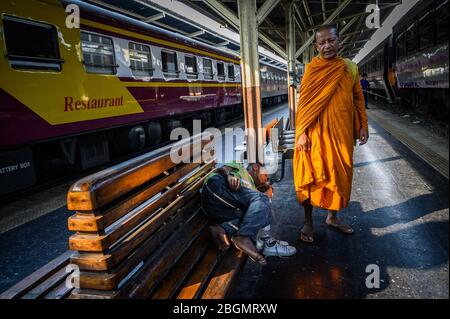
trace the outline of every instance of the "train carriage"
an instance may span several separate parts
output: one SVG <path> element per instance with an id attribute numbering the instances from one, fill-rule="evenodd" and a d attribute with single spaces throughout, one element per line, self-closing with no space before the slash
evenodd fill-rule
<path id="1" fill-rule="evenodd" d="M 147 146 L 156 145 L 168 137 L 172 128 L 189 125 L 193 119 L 200 119 L 205 127 L 222 123 L 229 118 L 242 114 L 240 61 L 239 56 L 201 42 L 81 1 L 35 0 L 1 1 L 0 38 L 0 75 L 0 172 L 2 180 L 0 194 L 12 192 L 36 183 L 36 173 L 45 168 L 72 168 L 85 169 L 107 162 L 112 154 L 134 152 Z M 285 100 L 287 95 L 286 69 L 263 63 L 261 82 L 263 103 Z M 66 26 L 67 14 L 64 9 L 70 4 L 76 4 L 80 9 L 80 29 Z"/>
<path id="2" fill-rule="evenodd" d="M 449 17 L 449 2 L 441 1 L 422 1 L 396 24 L 393 28 L 393 34 L 377 47 L 359 64 L 361 73 L 367 73 L 372 92 L 385 98 L 391 103 L 398 102 L 407 105 L 438 118 L 447 119 L 449 108 L 448 90 L 449 86 L 449 33 L 448 29 Z"/>

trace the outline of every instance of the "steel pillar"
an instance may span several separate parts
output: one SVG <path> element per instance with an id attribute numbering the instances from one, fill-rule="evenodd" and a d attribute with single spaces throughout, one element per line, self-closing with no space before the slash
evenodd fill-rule
<path id="1" fill-rule="evenodd" d="M 261 101 L 260 80 L 260 74 L 258 50 L 258 42 L 257 11 L 256 0 L 238 0 L 238 11 L 240 27 L 240 41 L 242 84 L 242 96 L 244 111 L 247 146 L 247 158 L 250 163 L 264 163 L 264 143 L 262 131 Z"/>
<path id="2" fill-rule="evenodd" d="M 288 70 L 288 96 L 289 118 L 290 129 L 295 129 L 295 114 L 297 99 L 297 89 L 295 71 L 295 67 L 296 59 L 295 55 L 296 47 L 295 20 L 295 12 L 294 3 L 293 1 L 288 4 L 286 12 L 286 16 L 287 44 L 286 50 L 287 54 Z"/>

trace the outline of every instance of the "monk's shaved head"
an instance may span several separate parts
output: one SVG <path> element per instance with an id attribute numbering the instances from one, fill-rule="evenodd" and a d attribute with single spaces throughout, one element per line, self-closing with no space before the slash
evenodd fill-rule
<path id="1" fill-rule="evenodd" d="M 315 39 L 315 46 L 321 57 L 327 59 L 331 59 L 337 56 L 340 45 L 337 27 L 333 25 L 324 25 L 316 30 Z"/>
<path id="2" fill-rule="evenodd" d="M 337 37 L 339 36 L 338 33 L 337 27 L 334 25 L 323 25 L 316 29 L 314 38 L 316 42 L 318 34 L 324 32 L 322 31 L 327 31 L 334 32 L 334 33 Z"/>

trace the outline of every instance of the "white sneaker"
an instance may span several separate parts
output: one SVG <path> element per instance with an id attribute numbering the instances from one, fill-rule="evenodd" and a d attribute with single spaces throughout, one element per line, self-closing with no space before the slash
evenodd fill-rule
<path id="1" fill-rule="evenodd" d="M 262 251 L 262 254 L 266 256 L 271 256 L 286 257 L 294 255 L 296 252 L 296 247 L 290 246 L 288 242 L 277 240 L 267 234 L 266 236 L 258 238 L 256 246 L 258 250 Z"/>

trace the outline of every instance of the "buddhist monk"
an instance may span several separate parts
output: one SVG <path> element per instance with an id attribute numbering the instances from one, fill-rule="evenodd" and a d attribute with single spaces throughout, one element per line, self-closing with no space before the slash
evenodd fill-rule
<path id="1" fill-rule="evenodd" d="M 337 212 L 348 206 L 351 191 L 353 167 L 353 150 L 358 138 L 361 146 L 367 143 L 369 137 L 364 98 L 359 79 L 358 65 L 337 55 L 340 47 L 338 32 L 335 26 L 323 26 L 316 31 L 315 40 L 315 46 L 319 54 L 307 65 L 301 86 L 296 118 L 296 144 L 293 163 L 294 183 L 298 200 L 305 210 L 305 224 L 301 230 L 300 237 L 302 241 L 310 243 L 314 242 L 312 212 L 314 207 L 328 210 L 326 222 L 328 226 L 333 227 L 345 234 L 352 234 L 353 230 L 350 226 L 343 223 L 337 218 Z"/>

